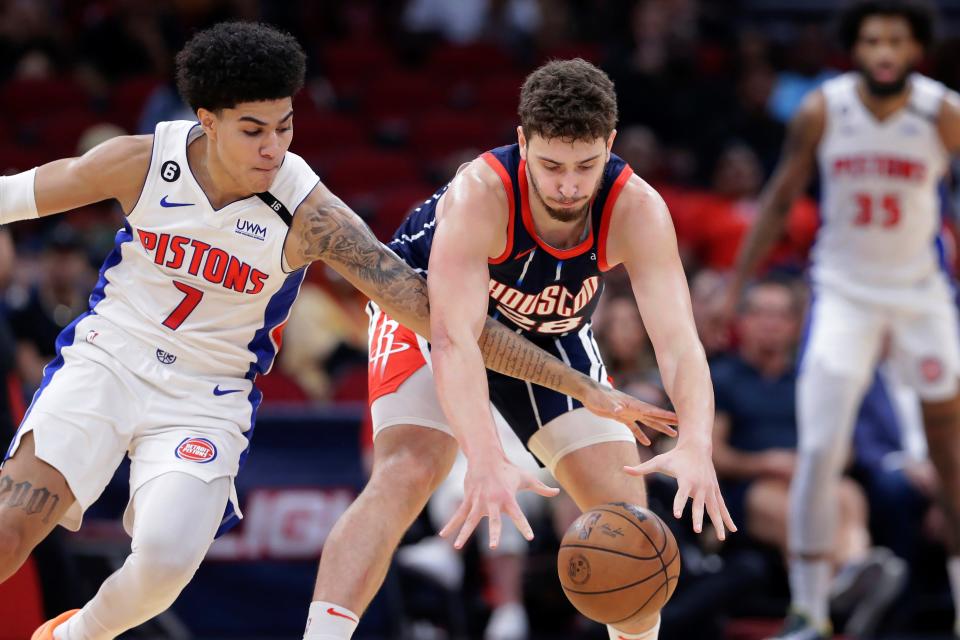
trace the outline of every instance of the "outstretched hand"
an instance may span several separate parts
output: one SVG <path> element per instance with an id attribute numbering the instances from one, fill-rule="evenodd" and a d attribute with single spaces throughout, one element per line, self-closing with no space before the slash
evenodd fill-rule
<path id="1" fill-rule="evenodd" d="M 533 532 L 516 499 L 516 492 L 529 489 L 545 497 L 553 497 L 559 493 L 559 489 L 550 487 L 539 480 L 531 473 L 521 469 L 502 457 L 490 460 L 468 461 L 468 468 L 464 483 L 464 500 L 456 512 L 440 533 L 440 537 L 446 537 L 459 528 L 454 545 L 457 549 L 462 548 L 483 517 L 487 517 L 489 526 L 489 545 L 492 550 L 498 546 L 501 534 L 501 512 L 506 512 L 526 540 L 533 540 Z"/>
<path id="2" fill-rule="evenodd" d="M 652 443 L 637 423 L 641 423 L 661 433 L 674 437 L 678 434 L 671 425 L 678 425 L 678 420 L 676 414 L 637 399 L 613 388 L 596 385 L 580 399 L 586 408 L 597 415 L 619 421 L 629 427 L 640 444 L 648 446 Z"/>
<path id="3" fill-rule="evenodd" d="M 725 529 L 735 533 L 737 529 L 727 509 L 720 491 L 709 449 L 681 442 L 670 451 L 657 456 L 642 464 L 632 467 L 624 467 L 624 471 L 630 475 L 642 476 L 656 471 L 677 478 L 678 488 L 673 505 L 674 517 L 681 518 L 686 503 L 689 498 L 693 499 L 692 515 L 694 532 L 701 533 L 705 509 L 714 525 L 718 539 L 724 540 L 726 536 Z"/>

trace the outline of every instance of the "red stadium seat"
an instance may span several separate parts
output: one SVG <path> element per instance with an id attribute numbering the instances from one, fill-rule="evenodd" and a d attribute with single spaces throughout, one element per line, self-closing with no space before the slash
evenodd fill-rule
<path id="1" fill-rule="evenodd" d="M 404 153 L 369 149 L 355 151 L 344 154 L 331 164 L 326 172 L 326 183 L 335 192 L 341 195 L 345 193 L 375 192 L 384 189 L 418 181 L 420 177 L 420 167 L 415 157 Z"/>
<path id="2" fill-rule="evenodd" d="M 598 44 L 588 43 L 575 43 L 552 46 L 545 49 L 541 52 L 541 62 L 545 62 L 552 59 L 571 59 L 579 57 L 594 64 L 600 64 L 602 57 L 602 49 Z"/>
<path id="3" fill-rule="evenodd" d="M 493 76 L 481 82 L 476 88 L 476 105 L 478 109 L 500 118 L 508 118 L 518 120 L 517 115 L 520 92 L 525 77 L 518 75 Z"/>
<path id="4" fill-rule="evenodd" d="M 163 83 L 162 79 L 155 76 L 149 75 L 130 78 L 119 83 L 114 87 L 110 99 L 112 109 L 131 113 L 138 117 L 152 93 Z"/>
<path id="5" fill-rule="evenodd" d="M 377 236 L 383 240 L 391 237 L 407 214 L 416 207 L 432 196 L 436 188 L 428 184 L 419 182 L 400 186 L 381 192 L 371 225 Z"/>
<path id="6" fill-rule="evenodd" d="M 439 46 L 435 49 L 428 62 L 428 68 L 431 75 L 435 77 L 465 79 L 473 79 L 502 74 L 513 66 L 513 62 L 503 50 L 491 44 L 477 43 L 466 45 L 459 45 L 447 44 Z"/>
<path id="7" fill-rule="evenodd" d="M 302 155 L 306 153 L 343 150 L 344 147 L 361 146 L 368 142 L 368 131 L 355 119 L 340 114 L 328 112 L 320 112 L 314 113 L 297 111 L 294 117 L 294 139 L 292 150 Z"/>
<path id="8" fill-rule="evenodd" d="M 0 104 L 3 110 L 15 120 L 21 120 L 51 115 L 78 108 L 86 109 L 89 98 L 84 89 L 68 78 L 53 78 L 49 79 L 15 79 L 4 85 L 0 91 Z"/>
<path id="9" fill-rule="evenodd" d="M 0 144 L 0 175 L 27 170 L 58 158 L 48 150 L 37 146 L 24 146 L 26 145 L 10 144 Z"/>
<path id="10" fill-rule="evenodd" d="M 447 102 L 447 84 L 425 73 L 405 72 L 382 74 L 372 79 L 363 96 L 363 110 L 372 120 L 380 120 L 390 118 L 409 118 L 424 111 L 444 106 Z"/>
<path id="11" fill-rule="evenodd" d="M 384 70 L 392 65 L 394 58 L 386 48 L 377 46 L 367 42 L 344 41 L 330 44 L 323 48 L 320 54 L 324 72 L 334 85 L 359 81 L 364 81 L 378 74 L 382 74 Z"/>
<path id="12" fill-rule="evenodd" d="M 88 111 L 78 110 L 64 113 L 37 123 L 37 131 L 40 143 L 44 148 L 57 157 L 70 157 L 77 154 L 77 143 L 84 132 L 92 126 L 105 121 L 99 115 Z"/>
<path id="13" fill-rule="evenodd" d="M 410 140 L 412 150 L 435 160 L 462 149 L 476 149 L 478 152 L 504 143 L 497 123 L 489 119 L 481 112 L 465 112 L 435 111 L 426 114 L 417 120 L 413 128 Z"/>

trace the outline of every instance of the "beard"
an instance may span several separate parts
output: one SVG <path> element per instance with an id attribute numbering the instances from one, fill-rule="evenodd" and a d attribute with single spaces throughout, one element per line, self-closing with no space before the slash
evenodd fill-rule
<path id="1" fill-rule="evenodd" d="M 601 176 L 589 198 L 587 198 L 581 207 L 571 208 L 559 208 L 550 206 L 542 194 L 536 180 L 532 174 L 528 173 L 530 183 L 537 198 L 543 206 L 550 218 L 561 223 L 567 223 L 581 221 L 585 220 L 589 214 L 590 207 L 594 197 L 601 187 L 603 180 Z"/>
<path id="2" fill-rule="evenodd" d="M 870 72 L 862 67 L 860 71 L 865 81 L 865 85 L 869 93 L 875 97 L 882 98 L 894 96 L 902 93 L 906 88 L 909 77 L 912 72 L 911 68 L 906 69 L 900 76 L 894 80 L 884 82 L 876 80 Z"/>

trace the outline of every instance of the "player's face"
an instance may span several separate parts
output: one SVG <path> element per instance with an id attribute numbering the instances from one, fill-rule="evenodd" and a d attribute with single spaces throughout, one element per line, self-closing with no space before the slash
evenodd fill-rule
<path id="1" fill-rule="evenodd" d="M 865 78 L 867 88 L 873 94 L 879 96 L 895 95 L 903 91 L 910 73 L 919 61 L 922 54 L 922 47 L 914 38 L 908 21 L 904 17 L 876 15 L 868 17 L 862 21 L 858 39 L 854 46 L 853 52 L 854 62 Z"/>
<path id="2" fill-rule="evenodd" d="M 612 132 L 608 139 L 599 138 L 592 141 L 565 141 L 561 139 L 547 139 L 535 134 L 528 141 L 518 126 L 518 132 L 521 154 L 526 163 L 530 183 L 537 198 L 551 218 L 560 222 L 580 221 L 586 217 L 592 199 L 600 187 L 603 173 L 616 132 Z"/>
<path id="3" fill-rule="evenodd" d="M 207 133 L 215 144 L 218 158 L 223 168 L 241 189 L 250 193 L 266 192 L 272 184 L 292 140 L 293 113 L 291 97 L 277 100 L 240 103 L 233 108 L 223 110 L 217 115 L 207 112 L 212 119 L 208 127 L 201 109 L 201 120 Z"/>
<path id="4" fill-rule="evenodd" d="M 765 286 L 760 285 L 749 292 L 745 307 L 740 316 L 739 331 L 741 342 L 745 348 L 750 348 L 778 352 L 791 350 L 795 341 L 798 328 L 798 318 L 791 294 L 785 287 L 779 285 Z"/>

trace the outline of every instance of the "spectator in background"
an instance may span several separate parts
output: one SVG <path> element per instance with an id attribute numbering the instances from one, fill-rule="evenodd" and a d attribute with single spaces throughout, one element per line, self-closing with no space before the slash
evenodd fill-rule
<path id="1" fill-rule="evenodd" d="M 881 365 L 873 384 L 866 394 L 855 426 L 853 448 L 854 474 L 863 483 L 868 495 L 875 539 L 911 564 L 916 559 L 920 541 L 926 533 L 936 536 L 939 543 L 943 543 L 937 523 L 943 523 L 944 515 L 934 501 L 939 488 L 939 477 L 928 458 L 919 400 L 913 389 L 901 383 L 886 365 Z"/>
<path id="2" fill-rule="evenodd" d="M 785 560 L 787 556 L 787 509 L 789 488 L 796 461 L 797 432 L 795 406 L 796 374 L 794 355 L 799 333 L 801 304 L 793 283 L 765 279 L 745 292 L 737 321 L 739 344 L 737 352 L 714 362 L 711 368 L 717 408 L 714 430 L 714 460 L 732 516 L 742 523 L 748 536 L 779 550 Z M 852 480 L 844 477 L 840 483 L 837 533 L 833 548 L 833 565 L 839 573 L 835 582 L 835 602 L 853 607 L 847 630 L 870 634 L 903 585 L 906 575 L 905 563 L 884 548 L 871 549 L 867 505 L 862 489 Z"/>
<path id="3" fill-rule="evenodd" d="M 617 388 L 646 402 L 664 407 L 668 401 L 661 384 L 656 360 L 638 309 L 631 293 L 612 296 L 604 296 L 597 311 L 594 323 L 598 342 L 610 376 Z"/>
<path id="4" fill-rule="evenodd" d="M 758 212 L 758 199 L 763 177 L 761 166 L 755 153 L 743 143 L 735 142 L 728 145 L 718 158 L 713 171 L 712 191 L 690 199 L 688 205 L 694 218 L 682 227 L 687 235 L 678 237 L 678 242 L 688 248 L 689 254 L 696 265 L 722 271 L 732 267 L 741 243 Z M 797 200 L 789 214 L 785 237 L 781 239 L 768 264 L 799 271 L 804 264 L 818 226 L 816 207 L 811 199 L 804 197 Z"/>
<path id="5" fill-rule="evenodd" d="M 787 56 L 787 68 L 779 73 L 769 103 L 769 111 L 781 124 L 790 121 L 807 94 L 819 87 L 822 83 L 839 74 L 837 70 L 829 65 L 828 56 L 834 48 L 825 35 L 823 26 L 818 24 L 807 24 L 802 27 L 795 40 L 786 46 Z"/>
<path id="6" fill-rule="evenodd" d="M 731 335 L 727 323 L 720 314 L 720 305 L 725 288 L 725 278 L 721 273 L 707 269 L 696 273 L 690 280 L 692 310 L 697 331 L 706 353 L 709 362 L 723 355 L 731 343 Z"/>
<path id="7" fill-rule="evenodd" d="M 303 389 L 310 400 L 323 402 L 335 399 L 365 399 L 365 384 L 367 365 L 367 334 L 368 322 L 364 310 L 366 298 L 333 270 L 323 267 L 323 278 L 312 278 L 301 287 L 300 295 L 293 307 L 284 332 L 285 349 L 280 351 L 278 365 L 283 372 Z M 343 385 L 359 379 L 361 383 L 348 398 L 344 396 Z"/>
<path id="8" fill-rule="evenodd" d="M 87 309 L 87 296 L 96 278 L 79 235 L 68 223 L 60 223 L 50 231 L 39 257 L 39 278 L 29 288 L 11 287 L 6 296 L 9 321 L 17 341 L 17 368 L 27 395 L 31 395 L 40 383 L 43 368 L 54 356 L 57 336 L 74 318 Z"/>

